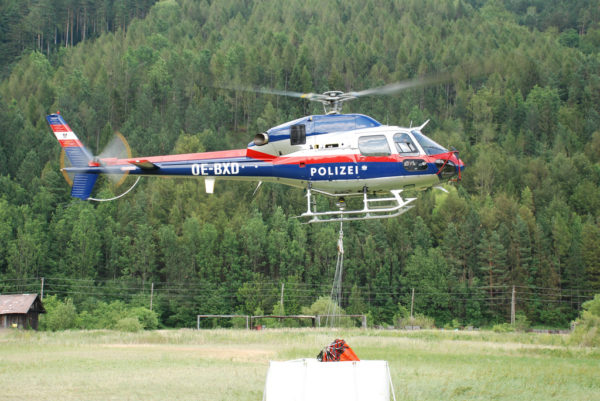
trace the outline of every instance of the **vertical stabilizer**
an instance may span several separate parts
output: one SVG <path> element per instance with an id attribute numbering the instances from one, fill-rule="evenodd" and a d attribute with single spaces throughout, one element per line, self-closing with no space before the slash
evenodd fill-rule
<path id="1" fill-rule="evenodd" d="M 88 166 L 89 163 L 93 158 L 92 154 L 85 148 L 81 142 L 59 114 L 53 114 L 46 117 L 46 118 L 56 138 L 64 150 L 72 166 L 79 167 Z"/>
<path id="2" fill-rule="evenodd" d="M 49 115 L 46 118 L 56 138 L 59 142 L 73 167 L 87 167 L 93 159 L 93 155 L 86 149 L 76 135 L 66 123 L 64 119 L 58 113 Z M 73 178 L 71 196 L 84 200 L 89 199 L 99 174 L 91 173 L 76 173 Z"/>

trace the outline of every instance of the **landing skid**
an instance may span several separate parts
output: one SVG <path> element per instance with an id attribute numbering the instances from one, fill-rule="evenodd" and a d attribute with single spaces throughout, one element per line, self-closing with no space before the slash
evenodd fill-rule
<path id="1" fill-rule="evenodd" d="M 355 194 L 333 194 L 311 188 L 310 185 L 307 189 L 307 211 L 298 217 L 308 219 L 306 223 L 329 222 L 379 219 L 397 217 L 410 209 L 415 205 L 408 205 L 417 198 L 408 198 L 405 200 L 400 196 L 401 190 L 389 190 L 393 197 L 373 197 L 369 198 L 366 187 L 363 192 L 363 209 L 358 210 L 347 210 L 342 206 L 338 211 L 316 211 L 316 203 L 313 208 L 312 196 L 314 192 L 329 196 L 340 197 L 357 195 Z"/>

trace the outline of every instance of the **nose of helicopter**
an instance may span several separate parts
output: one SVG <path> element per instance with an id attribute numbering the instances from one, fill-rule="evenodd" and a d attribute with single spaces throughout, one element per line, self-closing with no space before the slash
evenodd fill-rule
<path id="1" fill-rule="evenodd" d="M 464 170 L 465 166 L 463 162 L 460 158 L 456 157 L 457 159 L 457 179 L 459 182 L 462 178 L 462 171 Z"/>
<path id="2" fill-rule="evenodd" d="M 438 158 L 435 162 L 435 164 L 438 169 L 437 175 L 441 181 L 454 180 L 460 181 L 462 177 L 462 171 L 464 170 L 465 166 L 462 160 L 458 156 L 458 151 L 453 150 L 447 153 L 442 154 L 438 155 Z"/>

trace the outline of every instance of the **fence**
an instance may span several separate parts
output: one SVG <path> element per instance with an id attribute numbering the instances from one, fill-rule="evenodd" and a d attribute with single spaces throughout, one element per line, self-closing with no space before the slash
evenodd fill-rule
<path id="1" fill-rule="evenodd" d="M 248 315 L 240 315 L 220 314 L 206 314 L 202 315 L 197 315 L 197 328 L 199 331 L 200 327 L 200 319 L 203 318 L 245 318 L 246 322 L 246 329 L 249 329 L 249 321 L 250 316 Z"/>
<path id="2" fill-rule="evenodd" d="M 404 305 L 412 314 L 424 313 L 423 308 L 424 302 L 440 305 L 446 304 L 445 308 L 456 314 L 456 308 L 468 302 L 476 302 L 482 312 L 492 313 L 508 322 L 514 322 L 517 311 L 532 310 L 540 305 L 551 307 L 562 307 L 569 311 L 570 318 L 574 318 L 580 310 L 582 303 L 593 298 L 599 289 L 586 288 L 547 288 L 528 286 L 496 285 L 498 286 L 472 286 L 463 290 L 430 292 L 424 289 L 401 287 L 394 289 L 385 290 L 370 286 L 355 287 L 355 292 L 351 292 L 348 285 L 342 295 L 342 307 L 351 303 L 362 304 L 364 310 L 376 310 L 385 302 Z M 242 295 L 234 288 L 227 291 L 209 283 L 189 283 L 143 282 L 134 279 L 106 280 L 81 279 L 58 277 L 37 278 L 33 277 L 17 279 L 4 277 L 0 281 L 0 294 L 40 293 L 42 297 L 54 295 L 60 298 L 71 298 L 77 303 L 90 298 L 107 302 L 121 301 L 138 305 L 146 305 L 152 310 L 158 299 L 168 300 L 174 304 L 183 305 L 189 309 L 202 308 L 205 299 L 218 298 L 224 301 L 222 310 L 214 310 L 210 312 L 224 312 L 234 310 L 245 302 Z M 281 282 L 273 281 L 243 283 L 253 286 L 257 290 L 250 295 L 258 298 L 273 297 L 281 286 L 281 299 L 299 306 L 309 306 L 320 297 L 329 295 L 331 288 L 329 284 L 285 283 L 285 290 Z"/>
<path id="3" fill-rule="evenodd" d="M 200 330 L 200 318 L 246 318 L 246 329 L 255 328 L 254 321 L 260 319 L 279 319 L 280 321 L 286 319 L 310 319 L 313 327 L 321 327 L 321 318 L 361 318 L 361 328 L 366 329 L 367 327 L 367 316 L 363 314 L 342 314 L 330 315 L 332 314 L 324 315 L 242 315 L 220 314 L 201 314 L 197 316 L 197 329 Z"/>

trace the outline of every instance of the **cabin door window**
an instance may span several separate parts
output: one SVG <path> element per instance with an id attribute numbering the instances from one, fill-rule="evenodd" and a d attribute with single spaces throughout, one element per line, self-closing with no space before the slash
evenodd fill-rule
<path id="1" fill-rule="evenodd" d="M 389 145 L 387 139 L 384 135 L 374 135 L 370 136 L 366 136 L 360 137 L 358 141 L 358 146 L 362 156 L 389 156 L 391 153 Z"/>

